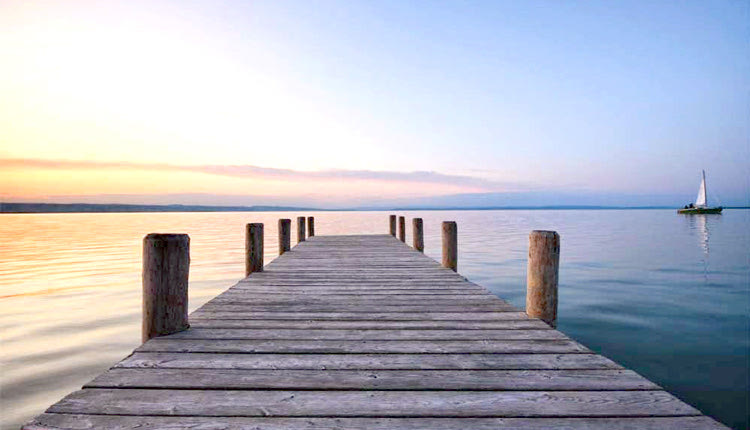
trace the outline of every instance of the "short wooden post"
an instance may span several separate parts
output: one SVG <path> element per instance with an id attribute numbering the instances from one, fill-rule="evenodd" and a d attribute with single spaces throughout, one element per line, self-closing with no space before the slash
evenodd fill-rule
<path id="1" fill-rule="evenodd" d="M 188 328 L 188 281 L 190 260 L 189 251 L 189 236 L 185 234 L 160 234 L 152 233 L 143 238 L 143 253 L 142 286 L 143 290 L 142 341 L 145 342 L 154 337 L 166 335 L 178 332 Z"/>
<path id="2" fill-rule="evenodd" d="M 246 225 L 245 250 L 245 277 L 249 276 L 252 272 L 259 272 L 263 271 L 264 261 L 263 263 L 264 231 L 264 224 L 260 223 L 251 223 Z"/>
<path id="3" fill-rule="evenodd" d="M 291 219 L 279 219 L 278 224 L 278 233 L 279 255 L 283 254 L 291 249 Z"/>
<path id="4" fill-rule="evenodd" d="M 314 217 L 311 216 L 307 218 L 308 236 L 308 237 L 312 237 L 315 235 L 314 226 Z"/>
<path id="5" fill-rule="evenodd" d="M 527 276 L 526 313 L 531 317 L 541 319 L 552 327 L 556 327 L 558 296 L 558 281 L 560 242 L 559 235 L 553 231 L 541 231 L 536 230 L 529 233 L 529 250 Z"/>
<path id="6" fill-rule="evenodd" d="M 305 241 L 305 217 L 303 216 L 301 217 L 297 217 L 297 233 L 298 243 Z"/>
<path id="7" fill-rule="evenodd" d="M 395 238 L 396 234 L 396 215 L 391 215 L 389 216 L 390 226 L 390 230 L 389 228 L 390 235 L 394 236 Z"/>
<path id="8" fill-rule="evenodd" d="M 413 248 L 418 251 L 424 252 L 423 226 L 423 222 L 422 218 L 413 218 L 412 222 L 413 226 Z"/>
<path id="9" fill-rule="evenodd" d="M 403 216 L 399 216 L 399 240 L 403 242 L 405 242 L 406 231 L 405 224 L 405 217 Z"/>
<path id="10" fill-rule="evenodd" d="M 450 269 L 457 272 L 457 224 L 453 221 L 444 221 L 442 224 L 442 266 Z"/>

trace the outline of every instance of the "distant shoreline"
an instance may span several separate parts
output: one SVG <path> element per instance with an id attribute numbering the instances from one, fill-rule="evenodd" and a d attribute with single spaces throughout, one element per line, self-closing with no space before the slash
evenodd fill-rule
<path id="1" fill-rule="evenodd" d="M 12 203 L 0 202 L 0 213 L 123 213 L 146 212 L 237 212 L 260 211 L 266 212 L 297 211 L 316 211 L 320 209 L 279 206 L 219 206 L 197 205 L 147 205 L 125 204 L 103 204 L 73 203 L 69 204 L 59 203 Z"/>
<path id="2" fill-rule="evenodd" d="M 320 212 L 343 211 L 456 211 L 517 210 L 633 210 L 656 209 L 678 209 L 671 206 L 605 206 L 571 205 L 519 206 L 465 207 L 364 207 L 327 209 L 303 207 L 257 205 L 253 206 L 230 206 L 184 205 L 177 204 L 167 205 L 106 204 L 74 203 L 34 203 L 0 202 L 0 213 L 15 214 L 48 213 L 145 213 L 168 212 L 288 212 L 293 211 Z M 724 209 L 750 209 L 748 206 L 733 206 Z"/>

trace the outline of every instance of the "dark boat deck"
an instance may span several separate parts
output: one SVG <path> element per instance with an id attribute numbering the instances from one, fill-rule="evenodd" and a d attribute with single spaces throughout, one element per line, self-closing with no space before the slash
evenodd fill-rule
<path id="1" fill-rule="evenodd" d="M 639 375 L 599 355 L 456 274 L 389 235 L 316 236 L 299 245 L 201 307 L 190 316 L 190 330 L 149 340 L 123 361 L 56 404 L 26 425 L 24 429 L 179 429 L 541 429 L 687 429 L 726 428 Z"/>

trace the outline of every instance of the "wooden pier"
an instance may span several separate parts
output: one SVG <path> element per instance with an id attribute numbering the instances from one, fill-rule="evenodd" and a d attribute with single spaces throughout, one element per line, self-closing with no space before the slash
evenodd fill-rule
<path id="1" fill-rule="evenodd" d="M 53 406 L 24 427 L 28 430 L 51 429 L 368 429 L 687 429 L 726 428 L 647 380 L 589 349 L 504 301 L 390 235 L 318 236 L 311 236 L 189 315 L 190 329 L 148 340 L 127 358 Z"/>

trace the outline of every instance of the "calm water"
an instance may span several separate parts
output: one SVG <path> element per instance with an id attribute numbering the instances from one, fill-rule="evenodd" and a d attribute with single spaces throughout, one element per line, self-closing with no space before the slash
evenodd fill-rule
<path id="1" fill-rule="evenodd" d="M 562 236 L 559 329 L 593 349 L 637 371 L 707 413 L 736 428 L 747 428 L 750 333 L 750 210 L 728 210 L 721 216 L 679 216 L 672 210 L 584 211 L 536 211 L 405 212 L 425 219 L 426 253 L 439 259 L 440 245 L 439 222 L 456 219 L 459 226 L 459 272 L 519 306 L 524 306 L 527 235 L 531 229 L 556 229 Z M 191 235 L 191 311 L 234 283 L 243 275 L 243 225 L 249 221 L 266 223 L 266 262 L 275 257 L 277 218 L 315 214 L 317 234 L 378 233 L 387 232 L 387 214 L 382 212 L 316 213 L 180 213 L 0 215 L 0 428 L 13 429 L 129 354 L 140 342 L 140 266 L 142 237 L 149 232 L 183 232 Z"/>

